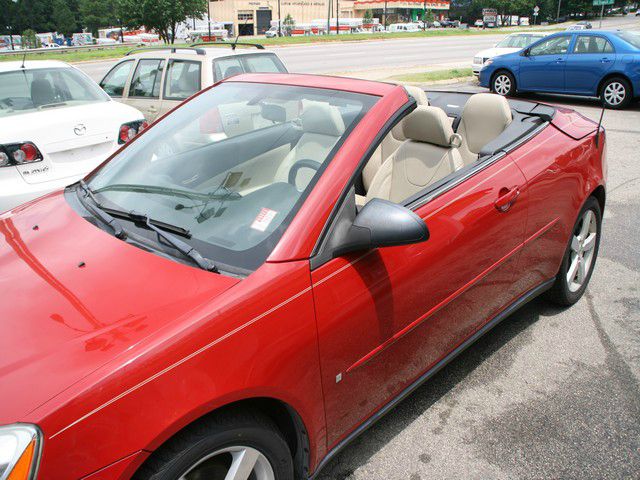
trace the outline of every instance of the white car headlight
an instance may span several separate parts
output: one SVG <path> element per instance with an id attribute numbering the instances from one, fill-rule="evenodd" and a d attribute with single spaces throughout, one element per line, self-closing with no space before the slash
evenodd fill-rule
<path id="1" fill-rule="evenodd" d="M 35 478 L 40 456 L 42 443 L 39 429 L 33 425 L 21 424 L 0 427 L 0 480 L 31 480 Z"/>

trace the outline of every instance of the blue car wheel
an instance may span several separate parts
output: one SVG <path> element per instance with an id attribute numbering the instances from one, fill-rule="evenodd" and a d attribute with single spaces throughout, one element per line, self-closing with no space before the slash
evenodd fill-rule
<path id="1" fill-rule="evenodd" d="M 516 84 L 515 79 L 512 74 L 506 71 L 498 71 L 492 78 L 490 86 L 491 91 L 499 95 L 504 96 L 511 96 L 515 95 L 516 91 Z"/>
<path id="2" fill-rule="evenodd" d="M 613 77 L 608 79 L 603 83 L 600 91 L 602 100 L 606 107 L 612 109 L 621 109 L 627 106 L 631 100 L 632 96 L 632 90 L 630 84 L 623 78 L 617 77 Z"/>

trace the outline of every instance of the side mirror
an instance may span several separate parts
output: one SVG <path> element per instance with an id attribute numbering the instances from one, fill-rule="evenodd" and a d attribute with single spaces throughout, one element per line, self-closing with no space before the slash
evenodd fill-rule
<path id="1" fill-rule="evenodd" d="M 334 256 L 338 256 L 348 252 L 364 250 L 380 247 L 396 246 L 423 242 L 429 239 L 429 231 L 424 221 L 417 215 L 405 207 L 389 201 L 378 199 L 371 199 L 358 214 L 346 234 L 340 246 L 334 250 Z"/>
<path id="2" fill-rule="evenodd" d="M 526 48 L 526 49 L 522 51 L 521 56 L 529 56 L 529 48 Z"/>

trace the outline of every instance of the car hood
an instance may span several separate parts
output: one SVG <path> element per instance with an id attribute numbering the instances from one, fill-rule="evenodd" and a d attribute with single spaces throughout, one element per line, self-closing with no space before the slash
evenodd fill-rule
<path id="1" fill-rule="evenodd" d="M 516 48 L 494 48 L 496 47 L 487 49 L 481 51 L 476 54 L 475 57 L 490 58 L 497 57 L 495 56 L 503 55 L 520 51 L 522 49 Z"/>
<path id="2" fill-rule="evenodd" d="M 189 311 L 211 300 L 240 281 L 233 278 L 208 272 L 155 255 L 121 241 L 83 219 L 67 203 L 60 191 L 0 216 L 0 393 L 0 424 L 19 421 L 30 412 L 87 375 L 110 362 L 116 363 L 119 355 L 136 347 L 142 340 L 187 316 Z"/>

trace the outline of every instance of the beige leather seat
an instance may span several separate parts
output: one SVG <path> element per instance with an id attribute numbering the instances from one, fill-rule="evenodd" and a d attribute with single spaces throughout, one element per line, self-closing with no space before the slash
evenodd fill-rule
<path id="1" fill-rule="evenodd" d="M 366 196 L 366 202 L 376 197 L 399 203 L 463 167 L 463 163 L 457 148 L 461 141 L 460 136 L 454 133 L 448 118 L 443 109 L 427 106 L 418 106 L 402 123 L 403 135 L 406 139 L 395 153 L 384 162 L 374 177 Z"/>
<path id="2" fill-rule="evenodd" d="M 406 139 L 402 131 L 403 118 L 383 140 L 369 160 L 363 169 L 362 178 L 365 190 L 367 192 L 376 173 L 384 161 L 396 151 Z M 405 86 L 408 95 L 416 100 L 417 105 L 429 106 L 428 98 L 424 90 L 418 87 L 409 85 Z"/>
<path id="3" fill-rule="evenodd" d="M 309 101 L 304 103 L 304 109 L 300 117 L 303 134 L 299 140 L 282 162 L 276 173 L 276 181 L 287 182 L 290 169 L 299 160 L 307 159 L 323 163 L 345 130 L 345 124 L 338 108 L 322 102 Z M 317 171 L 310 168 L 301 168 L 296 178 L 296 187 L 302 191 L 308 184 Z"/>
<path id="4" fill-rule="evenodd" d="M 489 93 L 480 93 L 471 96 L 464 107 L 457 131 L 462 138 L 462 144 L 459 150 L 465 165 L 472 163 L 478 159 L 478 154 L 483 147 L 502 133 L 512 120 L 512 114 L 507 100 L 501 96 Z"/>

